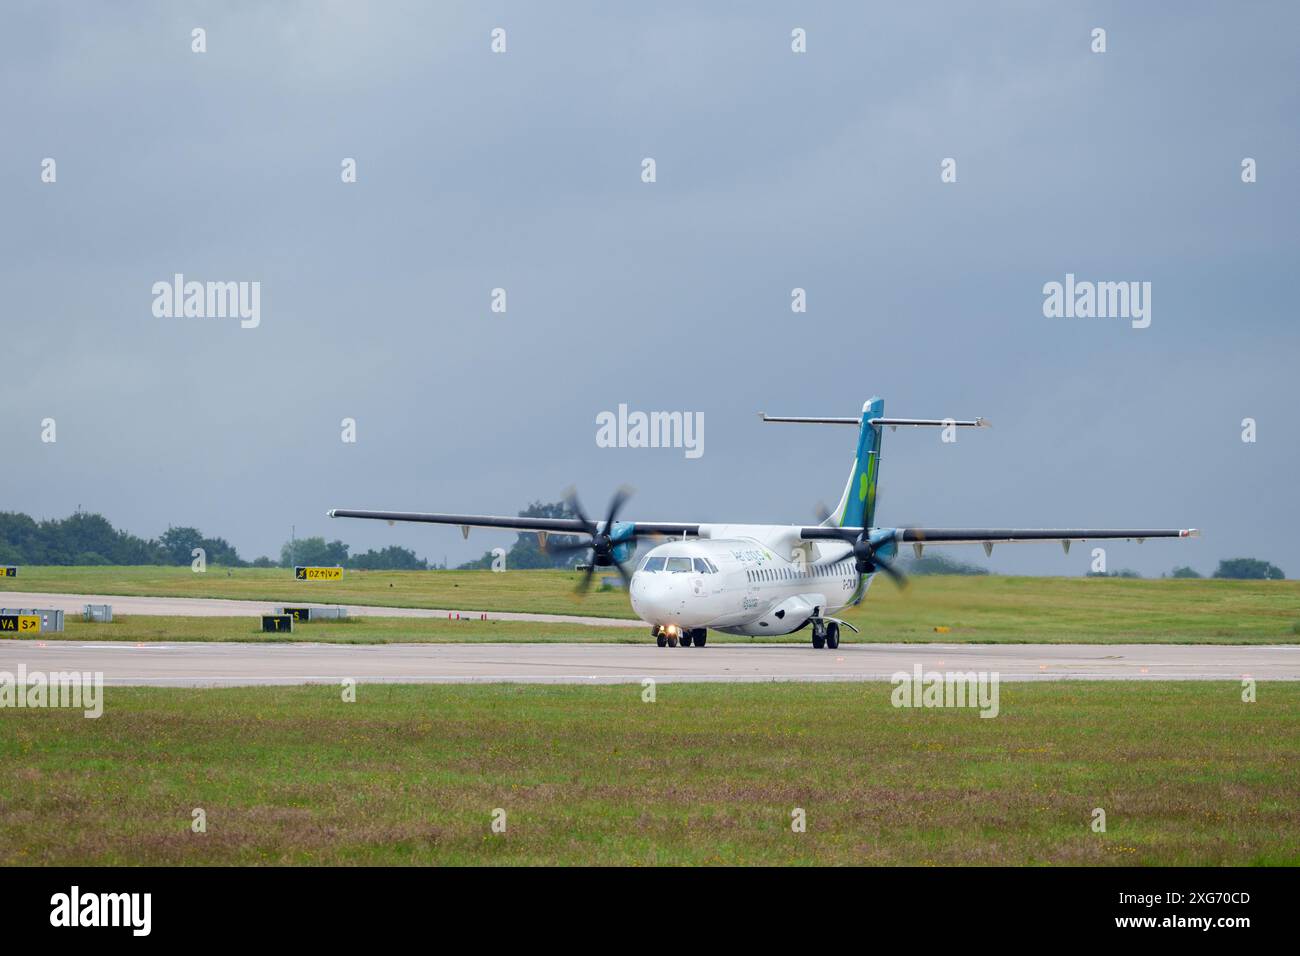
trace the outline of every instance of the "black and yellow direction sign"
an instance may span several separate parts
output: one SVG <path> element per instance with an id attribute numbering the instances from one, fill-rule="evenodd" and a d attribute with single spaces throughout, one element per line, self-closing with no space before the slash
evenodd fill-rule
<path id="1" fill-rule="evenodd" d="M 292 617 L 295 621 L 304 622 L 308 621 L 310 609 L 307 607 L 285 607 L 283 611 L 285 615 Z"/>
<path id="2" fill-rule="evenodd" d="M 295 566 L 295 577 L 300 580 L 341 580 L 344 570 L 340 567 L 321 567 Z"/>
<path id="3" fill-rule="evenodd" d="M 15 634 L 19 636 L 40 633 L 42 623 L 40 615 L 5 614 L 0 616 L 0 634 Z"/>
<path id="4" fill-rule="evenodd" d="M 0 577 L 16 577 L 17 575 L 18 568 L 14 566 L 0 566 Z"/>
<path id="5" fill-rule="evenodd" d="M 293 617 L 289 614 L 262 615 L 262 632 L 276 633 L 292 632 Z"/>

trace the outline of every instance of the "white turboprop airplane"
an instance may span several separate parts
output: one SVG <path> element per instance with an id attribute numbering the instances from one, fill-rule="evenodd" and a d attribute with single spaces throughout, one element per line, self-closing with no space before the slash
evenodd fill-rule
<path id="1" fill-rule="evenodd" d="M 539 518 L 333 509 L 328 516 L 458 525 L 466 536 L 472 527 L 535 532 L 547 552 L 591 551 L 579 591 L 588 588 L 595 567 L 615 567 L 627 583 L 633 611 L 650 625 L 659 646 L 705 646 L 708 628 L 739 635 L 786 635 L 810 625 L 813 648 L 838 648 L 841 622 L 833 613 L 860 602 L 878 570 L 903 585 L 903 575 L 889 563 L 901 546 L 910 544 L 918 558 L 925 546 L 980 543 L 990 555 L 995 543 L 1055 540 L 1068 552 L 1071 541 L 1107 539 L 1185 538 L 1199 535 L 1195 529 L 1000 529 L 882 528 L 873 526 L 882 433 L 885 426 L 988 427 L 983 418 L 970 421 L 886 418 L 882 398 L 873 398 L 865 404 L 860 418 L 761 417 L 767 422 L 841 424 L 859 427 L 857 450 L 848 481 L 836 509 L 819 524 L 813 526 L 625 521 L 616 520 L 628 492 L 617 493 L 603 522 L 591 521 L 573 498 L 574 518 Z M 631 574 L 624 566 L 643 538 L 669 539 L 651 549 Z M 549 535 L 587 534 L 590 540 L 573 543 L 546 542 Z"/>

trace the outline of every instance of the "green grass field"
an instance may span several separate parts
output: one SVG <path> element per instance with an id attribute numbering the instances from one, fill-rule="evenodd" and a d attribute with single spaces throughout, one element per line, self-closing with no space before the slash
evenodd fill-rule
<path id="1" fill-rule="evenodd" d="M 7 710 L 0 720 L 0 864 L 1101 864 L 1300 864 L 1300 684 L 1261 683 L 1257 703 L 1242 703 L 1237 683 L 1079 682 L 1002 685 L 1000 717 L 983 720 L 970 710 L 898 710 L 890 706 L 888 684 L 660 685 L 655 703 L 642 702 L 640 687 L 472 686 L 360 686 L 353 704 L 328 687 L 201 690 L 107 688 L 104 716 L 91 721 L 72 711 Z M 206 811 L 207 833 L 190 832 L 193 809 Z M 506 833 L 489 830 L 494 808 L 506 811 Z M 807 832 L 791 832 L 791 812 L 806 811 Z M 1107 813 L 1105 834 L 1089 827 L 1098 806 Z"/>
<path id="2" fill-rule="evenodd" d="M 1068 578 L 935 576 L 913 578 L 909 590 L 900 593 L 888 581 L 876 581 L 865 603 L 844 616 L 864 631 L 859 638 L 846 633 L 845 641 L 1294 643 L 1300 640 L 1300 581 L 1147 580 Z M 342 582 L 298 582 L 284 569 L 212 569 L 201 575 L 184 568 L 142 567 L 23 567 L 18 577 L 0 580 L 0 590 L 221 598 L 451 608 L 470 611 L 524 611 L 632 618 L 627 596 L 620 590 L 594 591 L 580 604 L 571 593 L 577 574 L 554 571 L 347 572 Z M 639 640 L 635 631 L 583 627 L 401 621 L 369 620 L 327 633 L 328 625 L 311 625 L 294 636 L 316 640 Z M 70 624 L 68 635 L 128 640 L 175 639 L 235 640 L 250 638 L 251 624 L 238 619 L 218 624 L 155 625 L 136 617 L 120 626 L 94 626 L 92 631 Z"/>
<path id="3" fill-rule="evenodd" d="M 625 594 L 620 590 L 601 591 L 596 588 L 579 604 L 572 592 L 579 574 L 556 571 L 517 571 L 498 574 L 488 571 L 373 572 L 348 570 L 339 582 L 306 582 L 294 580 L 292 570 L 212 567 L 200 575 L 185 567 L 85 567 L 21 567 L 18 577 L 0 579 L 0 590 L 215 598 L 459 609 L 482 611 L 524 611 L 610 617 L 633 617 Z"/>
<path id="4" fill-rule="evenodd" d="M 585 641 L 607 643 L 643 643 L 650 640 L 649 629 L 531 622 L 395 618 L 354 618 L 344 622 L 295 623 L 292 634 L 261 633 L 259 618 L 116 616 L 111 624 L 94 624 L 68 619 L 63 633 L 45 633 L 38 639 L 86 641 L 118 640 L 129 642 L 187 641 L 292 643 L 297 642 L 370 644 L 385 643 L 469 643 L 504 642 L 565 643 Z M 729 636 L 718 634 L 719 643 Z"/>

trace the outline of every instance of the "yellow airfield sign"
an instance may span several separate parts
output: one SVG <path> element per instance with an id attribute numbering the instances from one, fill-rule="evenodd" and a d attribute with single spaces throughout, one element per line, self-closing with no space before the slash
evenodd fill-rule
<path id="1" fill-rule="evenodd" d="M 339 567 L 323 567 L 295 566 L 295 577 L 299 580 L 318 580 L 322 581 L 339 580 L 343 577 L 343 569 Z"/>
<path id="2" fill-rule="evenodd" d="M 41 633 L 42 620 L 39 615 L 8 614 L 0 616 L 0 635 L 12 635 L 21 636 Z"/>

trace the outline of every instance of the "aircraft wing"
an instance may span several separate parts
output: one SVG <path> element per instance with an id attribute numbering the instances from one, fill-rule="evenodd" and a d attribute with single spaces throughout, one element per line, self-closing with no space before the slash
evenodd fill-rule
<path id="1" fill-rule="evenodd" d="M 1200 536 L 1197 529 L 1082 529 L 950 528 L 878 528 L 871 531 L 872 540 L 892 540 L 898 544 L 929 545 L 977 544 L 1013 543 L 1039 541 L 1058 541 L 1067 547 L 1070 541 L 1105 540 L 1144 540 L 1148 538 L 1183 538 Z M 459 526 L 467 536 L 469 528 L 480 528 L 549 534 L 591 534 L 595 523 L 576 518 L 555 518 L 331 509 L 327 514 L 331 517 L 426 523 Z M 699 535 L 700 523 L 629 521 L 638 536 L 695 537 Z M 851 542 L 861 534 L 863 528 L 815 525 L 800 527 L 800 538 L 807 540 L 834 540 Z"/>
<path id="2" fill-rule="evenodd" d="M 1128 539 L 1140 542 L 1148 538 L 1175 538 L 1198 537 L 1200 532 L 1195 529 L 1082 529 L 951 528 L 896 528 L 892 529 L 872 529 L 871 534 L 872 540 L 890 538 L 898 544 L 929 545 L 943 545 L 977 543 L 990 547 L 995 543 L 1012 543 L 1038 541 L 1058 541 L 1068 548 L 1068 543 L 1074 541 Z M 813 540 L 840 540 L 851 541 L 862 532 L 862 528 L 812 526 L 801 529 L 801 538 Z"/>
<path id="3" fill-rule="evenodd" d="M 467 536 L 469 528 L 482 528 L 551 534 L 591 534 L 595 523 L 576 518 L 556 518 L 373 511 L 342 509 L 332 509 L 326 513 L 330 517 L 355 518 L 381 520 L 391 523 L 399 521 L 428 523 L 459 526 Z M 671 522 L 638 522 L 632 522 L 638 535 L 687 536 L 698 536 L 699 524 Z"/>
<path id="4" fill-rule="evenodd" d="M 896 540 L 906 543 L 941 544 L 976 543 L 990 542 L 999 543 L 1052 540 L 1065 541 L 1079 541 L 1109 539 L 1128 539 L 1141 541 L 1147 538 L 1179 538 L 1200 536 L 1197 529 L 942 529 L 905 528 L 896 529 L 899 533 Z"/>

